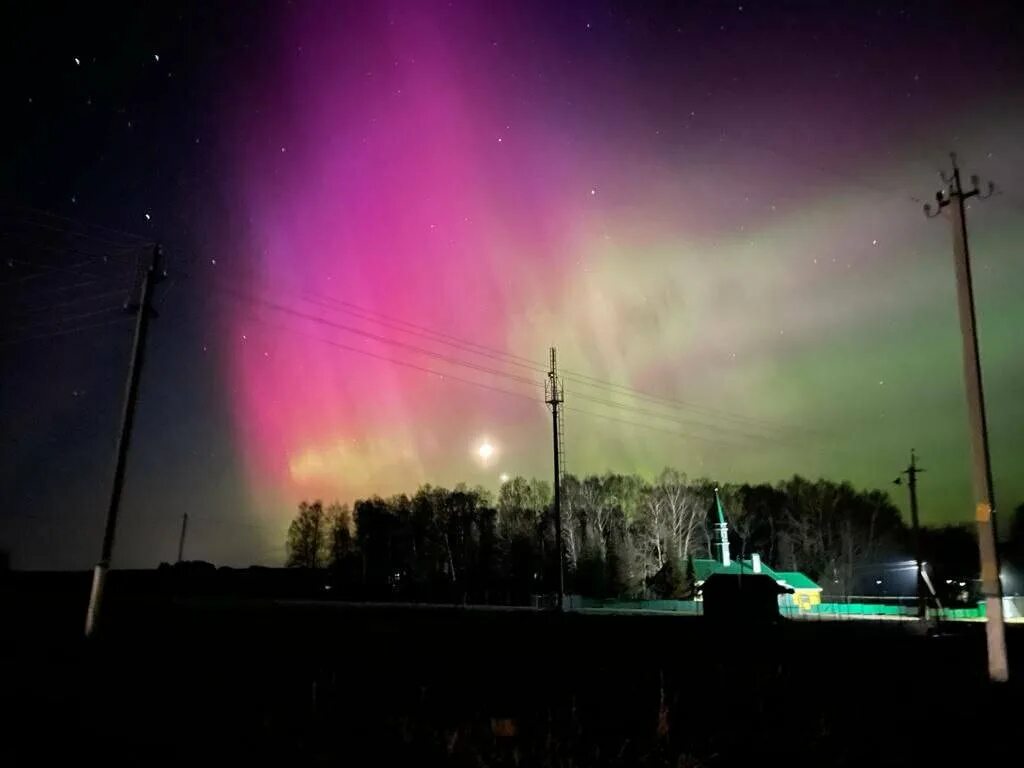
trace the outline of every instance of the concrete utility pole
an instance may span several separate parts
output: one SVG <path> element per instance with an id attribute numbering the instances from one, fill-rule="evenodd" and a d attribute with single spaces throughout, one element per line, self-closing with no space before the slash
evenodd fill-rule
<path id="1" fill-rule="evenodd" d="M 103 540 L 100 561 L 95 565 L 85 627 L 85 637 L 92 637 L 97 629 L 107 575 L 111 561 L 119 506 L 123 488 L 126 462 L 131 437 L 140 376 L 142 370 L 154 286 L 162 274 L 162 252 L 159 244 L 140 264 L 139 292 L 137 304 L 129 304 L 126 308 L 136 311 L 136 324 L 133 337 L 131 357 L 126 384 L 121 421 L 121 430 L 117 444 L 115 469 Z"/>
<path id="2" fill-rule="evenodd" d="M 906 474 L 909 492 L 912 526 L 912 541 L 916 566 L 916 592 L 918 603 L 918 616 L 922 619 L 926 617 L 926 599 L 924 589 L 924 576 L 921 552 L 920 531 L 917 495 L 917 475 L 925 470 L 916 466 L 916 454 L 912 448 L 910 465 L 902 474 Z M 902 484 L 902 477 L 897 477 L 894 484 Z"/>
<path id="3" fill-rule="evenodd" d="M 183 556 L 188 520 L 188 514 L 186 511 L 182 516 L 182 522 L 179 543 L 177 558 L 177 562 L 183 562 Z"/>
<path id="4" fill-rule="evenodd" d="M 559 406 L 564 402 L 562 383 L 558 376 L 556 348 L 552 347 L 550 351 L 550 367 L 545 388 L 545 401 L 551 407 L 552 417 L 554 484 L 554 512 L 556 547 L 558 555 L 557 610 L 561 611 L 564 607 L 564 549 L 562 531 L 561 506 L 562 462 L 564 451 L 562 436 L 562 413 Z"/>
<path id="5" fill-rule="evenodd" d="M 936 192 L 937 210 L 933 213 L 930 205 L 925 205 L 925 214 L 930 217 L 939 216 L 945 208 L 951 221 L 963 355 L 963 371 L 968 409 L 973 465 L 973 484 L 976 502 L 975 513 L 978 531 L 982 588 L 986 606 L 986 630 L 989 678 L 994 681 L 1007 682 L 1009 674 L 1006 645 L 996 528 L 996 511 L 978 343 L 964 200 L 974 197 L 985 198 L 994 194 L 994 186 L 990 181 L 986 195 L 979 194 L 977 175 L 971 177 L 971 189 L 964 191 L 955 153 L 951 153 L 952 175 L 939 174 L 948 188 Z"/>

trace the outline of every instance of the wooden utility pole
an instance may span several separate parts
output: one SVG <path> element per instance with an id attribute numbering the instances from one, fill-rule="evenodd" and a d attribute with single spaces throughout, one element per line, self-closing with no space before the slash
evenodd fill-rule
<path id="1" fill-rule="evenodd" d="M 550 350 L 550 367 L 545 389 L 546 403 L 551 407 L 552 417 L 554 486 L 554 515 L 557 556 L 557 610 L 564 610 L 564 551 L 562 531 L 561 506 L 562 465 L 563 451 L 561 414 L 560 406 L 564 401 L 561 381 L 558 376 L 556 350 L 553 346 Z"/>
<path id="2" fill-rule="evenodd" d="M 925 470 L 916 466 L 916 454 L 912 448 L 910 465 L 902 474 L 906 475 L 909 492 L 912 528 L 912 542 L 916 566 L 916 594 L 918 602 L 918 616 L 923 620 L 926 616 L 926 600 L 924 588 L 924 577 L 921 551 L 920 530 L 917 495 L 917 475 Z M 898 484 L 902 484 L 902 477 L 898 477 L 894 482 Z"/>
<path id="3" fill-rule="evenodd" d="M 86 637 L 92 637 L 97 630 L 104 593 L 105 584 L 112 556 L 119 506 L 123 488 L 126 462 L 131 438 L 140 377 L 142 372 L 153 290 L 161 275 L 162 265 L 162 251 L 158 244 L 140 265 L 140 277 L 137 304 L 127 306 L 137 312 L 121 419 L 121 429 L 117 444 L 114 474 L 104 533 L 100 559 L 94 569 L 93 578 L 85 626 Z"/>
<path id="4" fill-rule="evenodd" d="M 177 557 L 177 562 L 183 562 L 183 554 L 188 522 L 188 514 L 186 511 L 182 516 L 182 522 Z"/>
<path id="5" fill-rule="evenodd" d="M 981 368 L 979 355 L 965 208 L 965 200 L 977 196 L 982 199 L 994 193 L 994 186 L 990 181 L 987 195 L 980 195 L 977 176 L 971 176 L 971 189 L 964 191 L 955 153 L 951 153 L 952 175 L 940 174 L 948 188 L 935 193 L 938 207 L 934 214 L 930 205 L 925 205 L 925 212 L 928 217 L 938 216 L 945 209 L 951 220 L 963 356 L 963 372 L 968 410 L 973 470 L 973 479 L 983 595 L 985 599 L 988 668 L 990 680 L 1004 682 L 1008 680 L 1009 672 L 1006 645 L 996 528 L 996 512 Z"/>

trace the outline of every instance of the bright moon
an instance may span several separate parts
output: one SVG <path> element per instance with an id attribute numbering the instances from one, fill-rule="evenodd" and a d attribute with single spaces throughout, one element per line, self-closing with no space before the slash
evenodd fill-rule
<path id="1" fill-rule="evenodd" d="M 495 448 L 488 440 L 484 440 L 478 447 L 477 452 L 482 462 L 487 463 L 495 453 Z"/>

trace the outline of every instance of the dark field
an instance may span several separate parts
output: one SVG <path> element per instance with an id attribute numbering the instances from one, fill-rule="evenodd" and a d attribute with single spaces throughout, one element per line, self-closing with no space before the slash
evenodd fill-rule
<path id="1" fill-rule="evenodd" d="M 983 626 L 958 626 L 956 635 L 924 637 L 899 624 L 803 623 L 761 627 L 717 627 L 698 617 L 558 615 L 543 612 L 350 606 L 326 603 L 217 598 L 180 599 L 143 589 L 112 591 L 104 637 L 91 645 L 79 639 L 89 578 L 71 575 L 4 585 L 5 620 L 2 666 L 6 729 L 1 757 L 5 765 L 51 764 L 56 758 L 91 765 L 108 758 L 113 764 L 183 764 L 551 766 L 710 765 L 970 765 L 990 756 L 1010 765 L 1020 742 L 1020 685 L 992 689 L 985 681 Z M 1010 627 L 1011 668 L 1021 637 Z"/>

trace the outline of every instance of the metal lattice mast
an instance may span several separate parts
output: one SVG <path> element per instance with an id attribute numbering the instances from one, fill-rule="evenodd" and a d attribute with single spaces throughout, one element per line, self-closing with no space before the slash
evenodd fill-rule
<path id="1" fill-rule="evenodd" d="M 556 348 L 552 347 L 550 351 L 550 366 L 545 387 L 545 401 L 551 407 L 552 418 L 554 497 L 554 515 L 558 570 L 557 587 L 557 609 L 562 611 L 564 599 L 564 547 L 562 531 L 561 504 L 561 496 L 563 476 L 564 454 L 563 428 L 564 424 L 561 406 L 564 401 L 563 394 L 563 383 L 558 375 Z"/>

